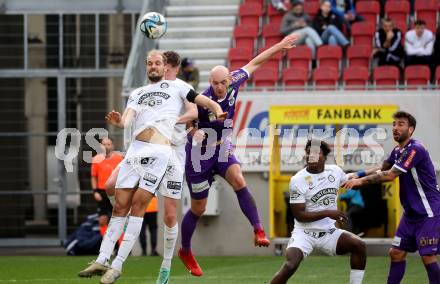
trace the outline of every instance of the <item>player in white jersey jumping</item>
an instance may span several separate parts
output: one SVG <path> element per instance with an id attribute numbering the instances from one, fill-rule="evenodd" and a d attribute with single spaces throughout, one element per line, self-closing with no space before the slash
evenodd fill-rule
<path id="1" fill-rule="evenodd" d="M 163 79 L 165 71 L 166 57 L 160 51 L 154 50 L 149 52 L 146 62 L 147 66 L 147 74 L 151 84 L 137 89 L 132 92 L 123 115 L 114 111 L 110 112 L 106 118 L 109 123 L 121 128 L 128 127 L 133 118 L 134 132 L 132 136 L 136 138 L 131 144 L 120 167 L 116 185 L 116 202 L 108 228 L 101 244 L 100 253 L 96 261 L 84 270 L 80 272 L 79 276 L 86 277 L 104 273 L 101 279 L 102 284 L 113 283 L 120 277 L 123 263 L 128 256 L 140 232 L 145 208 L 158 189 L 167 169 L 171 154 L 171 141 L 173 129 L 184 106 L 185 101 L 189 101 L 211 109 L 219 119 L 223 119 L 226 115 L 217 103 L 198 94 L 184 85 Z M 110 258 L 117 240 L 122 233 L 129 210 L 131 210 L 123 240 L 116 257 L 113 261 L 109 270 L 105 264 Z"/>
<path id="2" fill-rule="evenodd" d="M 178 234 L 177 213 L 177 200 L 181 200 L 181 195 L 186 153 L 185 154 L 186 134 L 186 123 L 196 120 L 198 112 L 195 103 L 185 102 L 185 107 L 186 111 L 180 117 L 175 127 L 171 142 L 172 153 L 170 159 L 165 175 L 160 185 L 159 191 L 164 197 L 164 236 L 163 259 L 156 284 L 163 284 L 168 283 L 170 275 L 171 263 Z M 167 60 L 164 78 L 186 86 L 191 89 L 194 88 L 190 85 L 177 77 L 181 63 L 180 55 L 173 51 L 165 51 L 164 54 Z M 105 185 L 108 196 L 114 196 L 116 182 L 119 171 L 119 167 L 117 167 L 108 179 Z"/>
<path id="3" fill-rule="evenodd" d="M 292 177 L 289 184 L 291 209 L 295 218 L 295 226 L 288 244 L 286 252 L 286 262 L 273 278 L 270 284 L 277 284 L 286 283 L 297 269 L 301 261 L 309 255 L 315 248 L 329 255 L 342 255 L 351 252 L 350 264 L 351 268 L 350 277 L 350 284 L 362 283 L 366 261 L 366 250 L 364 242 L 358 237 L 351 233 L 335 227 L 335 220 L 341 223 L 345 223 L 347 219 L 343 212 L 337 211 L 337 199 L 339 187 L 346 181 L 346 176 L 342 169 L 335 165 L 325 165 L 326 157 L 331 151 L 329 145 L 323 141 L 309 140 L 306 146 L 306 156 L 307 166 Z"/>

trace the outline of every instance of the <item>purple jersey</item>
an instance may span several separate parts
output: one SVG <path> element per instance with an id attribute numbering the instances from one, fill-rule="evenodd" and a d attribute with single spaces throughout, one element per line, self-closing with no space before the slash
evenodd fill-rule
<path id="1" fill-rule="evenodd" d="M 225 98 L 220 101 L 215 95 L 212 87 L 211 86 L 206 90 L 202 94 L 217 102 L 221 107 L 224 112 L 228 112 L 227 119 L 232 121 L 235 111 L 235 107 L 238 93 L 240 86 L 250 77 L 247 71 L 243 69 L 239 69 L 230 73 L 232 81 L 227 91 Z M 222 130 L 224 129 L 231 128 L 232 124 L 220 122 L 216 120 L 212 121 L 210 120 L 210 116 L 212 116 L 212 112 L 209 110 L 199 106 L 198 106 L 198 129 L 207 128 L 214 129 L 217 133 L 217 140 L 221 140 Z M 188 138 L 191 140 L 191 137 Z"/>
<path id="2" fill-rule="evenodd" d="M 405 216 L 409 219 L 415 220 L 428 217 L 440 216 L 440 193 L 436 178 L 434 167 L 428 152 L 420 141 L 411 138 L 409 142 L 403 149 L 396 147 L 392 152 L 386 161 L 402 172 L 399 176 L 400 188 L 400 200 L 403 207 Z"/>

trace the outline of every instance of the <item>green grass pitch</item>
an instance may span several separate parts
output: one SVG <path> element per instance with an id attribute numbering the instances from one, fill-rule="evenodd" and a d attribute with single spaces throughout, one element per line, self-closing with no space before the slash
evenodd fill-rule
<path id="1" fill-rule="evenodd" d="M 284 259 L 283 257 L 268 256 L 270 257 L 198 257 L 199 262 L 204 272 L 203 276 L 199 278 L 194 277 L 187 273 L 180 261 L 174 257 L 170 284 L 200 284 L 204 283 L 221 284 L 268 283 L 272 276 L 280 267 Z M 78 271 L 84 268 L 93 257 L 41 256 L 1 256 L 0 261 L 0 284 L 7 283 L 99 283 L 99 277 L 88 279 L 76 277 Z M 288 283 L 324 283 L 328 284 L 335 283 L 349 283 L 349 257 L 341 257 L 311 256 L 304 261 L 297 272 Z M 155 283 L 161 259 L 160 257 L 129 257 L 124 267 L 123 276 L 115 283 Z M 386 283 L 387 274 L 389 265 L 387 257 L 368 257 L 364 283 Z M 428 283 L 425 270 L 419 257 L 408 257 L 406 272 L 403 283 Z"/>

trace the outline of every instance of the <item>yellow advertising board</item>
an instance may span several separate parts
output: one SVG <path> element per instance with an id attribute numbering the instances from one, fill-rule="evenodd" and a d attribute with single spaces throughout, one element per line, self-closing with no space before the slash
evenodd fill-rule
<path id="1" fill-rule="evenodd" d="M 272 124 L 291 125 L 300 124 L 383 124 L 392 122 L 392 114 L 398 110 L 398 105 L 310 105 L 284 106 L 271 106 L 269 112 L 269 123 Z"/>
<path id="2" fill-rule="evenodd" d="M 272 106 L 269 108 L 270 138 L 270 151 L 271 155 L 270 159 L 269 188 L 270 232 L 270 237 L 283 237 L 288 235 L 285 223 L 285 217 L 286 210 L 290 210 L 283 199 L 284 193 L 288 190 L 288 186 L 291 175 L 286 175 L 281 173 L 280 160 L 280 143 L 276 134 L 275 128 L 281 125 L 324 124 L 347 125 L 345 124 L 388 124 L 393 122 L 392 115 L 400 108 L 396 105 L 296 105 L 288 106 L 284 105 L 282 106 Z M 389 237 L 393 236 L 399 222 L 401 213 L 399 198 L 399 185 L 398 178 L 392 182 L 383 184 L 383 198 L 387 200 L 388 214 L 388 223 L 386 232 Z M 380 230 L 383 234 L 384 228 Z"/>

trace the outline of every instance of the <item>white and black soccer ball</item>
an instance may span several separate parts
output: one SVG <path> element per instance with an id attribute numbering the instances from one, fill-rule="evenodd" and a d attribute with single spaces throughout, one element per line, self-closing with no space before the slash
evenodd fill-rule
<path id="1" fill-rule="evenodd" d="M 165 33 L 167 29 L 167 23 L 165 17 L 161 14 L 157 12 L 149 12 L 144 15 L 141 20 L 140 25 L 140 29 L 148 38 L 153 39 L 157 39 L 163 36 Z"/>

